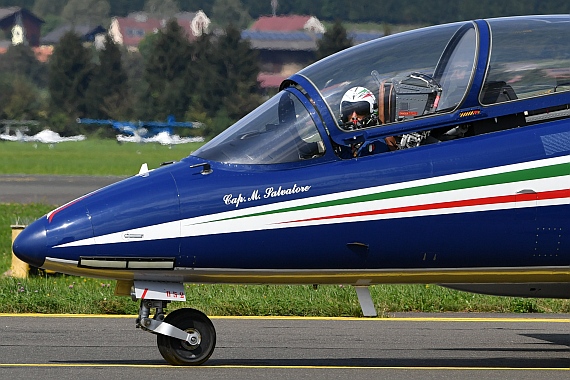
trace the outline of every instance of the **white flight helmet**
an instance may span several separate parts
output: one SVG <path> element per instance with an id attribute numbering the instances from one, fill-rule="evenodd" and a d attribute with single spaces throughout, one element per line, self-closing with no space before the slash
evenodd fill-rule
<path id="1" fill-rule="evenodd" d="M 375 110 L 377 106 L 374 94 L 369 90 L 363 87 L 352 87 L 343 96 L 340 105 L 340 115 L 342 123 L 345 123 L 349 121 L 348 119 L 355 111 L 357 115 L 364 117 L 363 124 L 367 124 L 366 121 L 375 114 Z"/>

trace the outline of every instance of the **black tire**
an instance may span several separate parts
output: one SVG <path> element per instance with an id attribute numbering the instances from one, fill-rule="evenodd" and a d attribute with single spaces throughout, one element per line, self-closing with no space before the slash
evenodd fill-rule
<path id="1" fill-rule="evenodd" d="M 193 346 L 189 343 L 169 336 L 157 334 L 157 344 L 160 352 L 164 359 L 172 365 L 184 366 L 199 365 L 205 362 L 212 354 L 214 350 L 216 342 L 216 334 L 215 329 L 210 319 L 203 313 L 197 310 L 189 308 L 185 308 L 176 310 L 168 314 L 164 321 L 182 330 L 189 332 L 196 331 L 200 336 L 202 341 L 198 344 Z"/>

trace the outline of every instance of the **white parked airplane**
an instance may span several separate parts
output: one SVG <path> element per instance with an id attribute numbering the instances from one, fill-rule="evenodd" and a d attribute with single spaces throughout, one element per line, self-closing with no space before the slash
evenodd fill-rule
<path id="1" fill-rule="evenodd" d="M 0 139 L 10 141 L 33 142 L 38 142 L 48 144 L 53 144 L 62 142 L 75 141 L 81 141 L 87 138 L 83 135 L 79 135 L 67 137 L 62 137 L 56 132 L 52 131 L 48 129 L 45 129 L 35 135 L 31 136 L 25 135 L 20 130 L 15 130 L 15 135 L 8 134 L 6 133 L 0 134 Z"/>

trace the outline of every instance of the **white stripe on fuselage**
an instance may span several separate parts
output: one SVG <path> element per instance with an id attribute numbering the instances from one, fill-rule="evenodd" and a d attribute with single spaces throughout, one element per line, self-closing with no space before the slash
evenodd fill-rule
<path id="1" fill-rule="evenodd" d="M 301 207 L 328 201 L 335 201 L 360 196 L 483 176 L 554 165 L 570 162 L 570 156 L 559 157 L 437 177 L 323 195 L 206 215 L 127 230 L 62 244 L 53 248 L 58 248 L 134 242 L 241 232 L 353 222 L 473 212 L 566 204 L 570 202 L 565 198 L 537 202 L 533 201 L 514 203 L 485 204 L 473 206 L 442 208 L 361 216 L 340 217 L 332 219 L 323 220 L 301 221 L 305 219 L 324 218 L 328 216 L 350 214 L 372 210 L 379 210 L 418 205 L 509 195 L 513 195 L 523 190 L 531 189 L 537 193 L 546 191 L 567 189 L 570 182 L 570 176 L 564 176 L 478 187 L 407 196 L 364 202 L 359 202 L 315 208 L 252 216 L 251 215 L 295 207 Z"/>

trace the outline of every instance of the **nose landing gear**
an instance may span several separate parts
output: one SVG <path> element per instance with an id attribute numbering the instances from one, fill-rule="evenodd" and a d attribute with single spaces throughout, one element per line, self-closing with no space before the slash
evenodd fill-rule
<path id="1" fill-rule="evenodd" d="M 140 282 L 135 281 L 132 292 L 133 299 L 141 298 L 137 327 L 157 335 L 157 343 L 160 353 L 167 362 L 173 365 L 184 366 L 199 365 L 207 361 L 214 351 L 216 340 L 216 332 L 211 320 L 203 313 L 197 310 L 189 308 L 178 309 L 165 316 L 164 310 L 169 302 L 174 299 L 180 301 L 185 301 L 184 291 L 182 284 L 174 283 L 155 283 L 145 282 L 143 287 Z M 152 295 L 152 299 L 144 299 L 144 295 Z M 155 311 L 154 316 L 150 317 L 151 311 L 154 307 Z"/>

